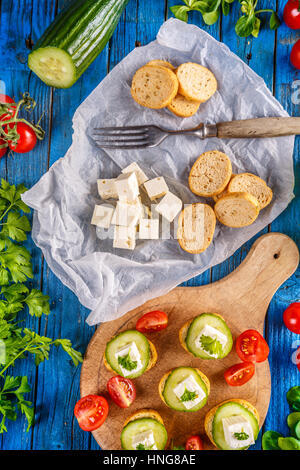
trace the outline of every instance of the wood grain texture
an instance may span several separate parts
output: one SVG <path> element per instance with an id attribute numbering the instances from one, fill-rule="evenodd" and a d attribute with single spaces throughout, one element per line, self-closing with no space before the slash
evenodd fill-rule
<path id="1" fill-rule="evenodd" d="M 243 387 L 228 387 L 223 376 L 225 370 L 238 361 L 234 348 L 224 360 L 209 361 L 201 360 L 188 354 L 181 346 L 178 337 L 179 329 L 190 319 L 204 312 L 212 312 L 221 315 L 229 326 L 234 339 L 243 331 L 252 328 L 263 332 L 264 319 L 270 301 L 279 286 L 296 271 L 299 261 L 299 252 L 294 242 L 283 234 L 271 233 L 260 237 L 254 244 L 247 257 L 237 269 L 222 280 L 207 286 L 189 288 L 180 287 L 161 297 L 153 299 L 114 321 L 105 323 L 95 333 L 87 350 L 81 373 L 81 396 L 92 394 L 107 395 L 106 388 L 107 380 L 113 375 L 104 367 L 103 356 L 106 344 L 114 335 L 129 329 L 134 329 L 137 319 L 145 313 L 154 310 L 163 310 L 168 314 L 169 322 L 168 329 L 150 336 L 158 352 L 158 360 L 155 367 L 134 381 L 137 388 L 137 399 L 129 409 L 122 410 L 110 401 L 110 414 L 104 425 L 93 433 L 95 438 L 101 447 L 108 450 L 120 449 L 120 436 L 125 420 L 135 412 L 143 408 L 155 409 L 161 414 L 169 435 L 169 439 L 174 439 L 175 445 L 182 445 L 190 434 L 200 434 L 204 436 L 203 420 L 205 415 L 210 408 L 227 399 L 234 398 L 246 399 L 256 407 L 260 416 L 262 425 L 268 410 L 271 388 L 271 384 L 268 361 L 257 365 L 255 377 Z M 199 411 L 194 413 L 177 412 L 167 407 L 159 397 L 158 386 L 161 377 L 170 369 L 184 365 L 198 368 L 210 379 L 211 391 L 207 405 Z M 205 438 L 205 449 L 214 447 Z"/>
<path id="2" fill-rule="evenodd" d="M 36 40 L 61 7 L 72 0 L 0 0 L 0 79 L 5 83 L 8 93 L 18 97 L 20 92 L 29 90 L 39 102 L 34 118 L 45 112 L 42 123 L 46 130 L 47 138 L 26 156 L 18 155 L 0 159 L 0 175 L 16 183 L 24 182 L 29 187 L 36 183 L 49 166 L 64 154 L 70 145 L 72 136 L 72 117 L 76 108 L 95 87 L 110 69 L 138 44 L 143 45 L 154 39 L 163 20 L 172 15 L 168 7 L 180 2 L 176 0 L 130 0 L 117 29 L 106 49 L 81 78 L 77 84 L 69 90 L 51 90 L 31 73 L 26 65 L 27 54 L 26 39 Z M 100 449 L 96 441 L 87 434 L 81 431 L 73 417 L 73 408 L 79 396 L 79 369 L 75 369 L 66 358 L 63 352 L 54 351 L 50 361 L 37 370 L 31 360 L 17 362 L 14 372 L 28 374 L 33 390 L 31 397 L 37 405 L 37 420 L 33 429 L 26 434 L 26 424 L 23 418 L 9 425 L 9 433 L 0 437 L 0 449 Z M 282 25 L 278 32 L 270 31 L 267 25 L 267 16 L 262 17 L 262 28 L 258 38 L 240 38 L 235 35 L 234 25 L 240 14 L 239 2 L 234 2 L 231 15 L 222 18 L 214 26 L 205 26 L 198 11 L 190 15 L 189 22 L 199 26 L 224 43 L 263 78 L 269 88 L 291 115 L 299 116 L 299 104 L 292 104 L 293 81 L 299 79 L 299 73 L 289 63 L 290 49 L 300 34 Z M 300 375 L 291 361 L 292 343 L 298 337 L 282 327 L 282 313 L 289 303 L 300 298 L 300 271 L 298 270 L 275 294 L 268 311 L 265 333 L 271 348 L 270 361 L 272 376 L 272 392 L 270 409 L 263 429 L 275 429 L 283 433 L 287 432 L 285 421 L 288 409 L 284 396 L 289 387 L 300 383 Z M 94 330 L 84 323 L 88 312 L 78 302 L 74 295 L 57 280 L 44 263 L 40 250 L 29 240 L 28 245 L 34 256 L 35 287 L 43 287 L 44 292 L 50 294 L 52 301 L 51 317 L 41 320 L 26 317 L 26 324 L 45 334 L 69 337 L 77 347 L 84 351 Z M 300 167 L 299 137 L 295 145 L 296 197 L 285 212 L 269 227 L 261 233 L 273 230 L 287 233 L 300 245 L 299 225 Z M 225 262 L 188 281 L 185 285 L 192 286 L 203 285 L 222 278 L 238 266 L 247 254 L 257 236 L 247 243 Z M 278 8 L 281 17 L 286 0 L 259 0 L 259 8 Z M 260 448 L 259 439 L 255 448 Z"/>
<path id="3" fill-rule="evenodd" d="M 300 117 L 269 117 L 267 118 L 261 118 L 232 121 L 219 123 L 217 124 L 218 136 L 220 138 L 226 139 L 231 138 L 256 138 L 277 137 L 291 135 L 300 135 Z"/>

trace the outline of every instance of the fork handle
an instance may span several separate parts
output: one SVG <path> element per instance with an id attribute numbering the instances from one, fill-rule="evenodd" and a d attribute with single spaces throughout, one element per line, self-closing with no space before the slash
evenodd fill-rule
<path id="1" fill-rule="evenodd" d="M 265 118 L 261 118 L 223 122 L 217 124 L 217 134 L 219 138 L 256 138 L 275 137 L 300 134 L 300 117 L 269 117 Z"/>

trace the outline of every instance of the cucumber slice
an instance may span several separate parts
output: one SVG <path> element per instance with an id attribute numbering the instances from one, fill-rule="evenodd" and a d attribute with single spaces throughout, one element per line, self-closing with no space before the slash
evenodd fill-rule
<path id="1" fill-rule="evenodd" d="M 140 359 L 142 364 L 142 368 L 135 372 L 134 371 L 130 374 L 125 376 L 128 378 L 134 378 L 138 377 L 144 373 L 147 368 L 149 364 L 151 354 L 149 342 L 145 336 L 141 333 L 136 330 L 127 330 L 114 337 L 111 341 L 107 343 L 105 352 L 105 356 L 106 360 L 110 366 L 114 371 L 120 375 L 124 376 L 117 357 L 115 355 L 120 349 L 133 342 L 135 343 L 140 355 Z"/>
<path id="2" fill-rule="evenodd" d="M 162 450 L 166 447 L 168 437 L 167 432 L 163 424 L 152 418 L 142 418 L 131 422 L 126 425 L 123 429 L 121 436 L 121 445 L 124 450 L 137 450 L 133 445 L 133 441 L 138 434 L 151 430 L 153 432 L 155 444 L 158 450 Z M 152 450 L 150 449 L 144 449 L 147 450 Z"/>
<path id="3" fill-rule="evenodd" d="M 188 329 L 186 338 L 185 342 L 188 349 L 193 355 L 202 359 L 221 359 L 227 356 L 230 352 L 232 348 L 233 342 L 232 335 L 230 330 L 224 320 L 218 316 L 214 314 L 210 313 L 203 313 L 194 319 L 191 323 Z M 196 344 L 196 340 L 201 332 L 205 327 L 207 325 L 214 328 L 220 331 L 227 339 L 227 343 L 223 346 L 222 351 L 223 352 L 216 357 L 213 357 Z"/>
<path id="4" fill-rule="evenodd" d="M 195 369 L 190 367 L 180 367 L 173 370 L 168 377 L 165 383 L 164 388 L 162 392 L 164 399 L 167 405 L 174 410 L 181 411 L 194 412 L 199 410 L 207 403 L 208 393 L 207 387 L 201 377 Z M 186 379 L 191 376 L 192 376 L 204 392 L 206 396 L 198 403 L 194 407 L 187 409 L 174 392 L 174 388 L 181 382 Z"/>
<path id="5" fill-rule="evenodd" d="M 54 47 L 47 47 L 43 48 L 40 48 L 34 51 L 29 55 L 28 62 L 29 68 L 35 72 L 37 76 L 49 86 L 60 88 L 69 88 L 76 80 L 76 69 L 70 55 L 64 50 Z"/>
<path id="6" fill-rule="evenodd" d="M 239 403 L 231 402 L 227 402 L 220 406 L 216 412 L 213 420 L 212 427 L 212 431 L 213 439 L 215 443 L 220 449 L 225 450 L 233 450 L 228 445 L 225 439 L 222 420 L 223 418 L 227 418 L 233 416 L 242 416 L 249 421 L 252 427 L 253 431 L 254 439 L 256 440 L 258 436 L 259 430 L 259 425 L 257 420 L 253 413 Z M 247 447 L 244 447 L 237 450 L 243 450 L 247 449 Z"/>

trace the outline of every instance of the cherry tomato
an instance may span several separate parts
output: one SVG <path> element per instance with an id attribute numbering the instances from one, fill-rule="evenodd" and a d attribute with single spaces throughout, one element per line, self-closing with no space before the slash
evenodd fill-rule
<path id="1" fill-rule="evenodd" d="M 288 329 L 294 333 L 299 334 L 300 334 L 300 302 L 295 302 L 290 305 L 285 311 L 283 315 L 283 320 L 285 325 Z"/>
<path id="2" fill-rule="evenodd" d="M 107 389 L 109 394 L 111 398 L 119 407 L 124 408 L 128 408 L 132 404 L 136 397 L 136 390 L 133 382 L 129 379 L 120 376 L 117 376 L 110 378 L 107 384 Z"/>
<path id="3" fill-rule="evenodd" d="M 300 1 L 298 0 L 289 0 L 286 4 L 284 9 L 283 16 L 284 21 L 289 28 L 294 29 L 300 29 Z"/>
<path id="4" fill-rule="evenodd" d="M 295 68 L 300 69 L 300 38 L 294 45 L 291 52 L 290 59 L 292 64 Z"/>
<path id="5" fill-rule="evenodd" d="M 8 95 L 0 94 L 0 104 L 3 103 L 14 103 L 14 100 L 10 97 Z M 0 115 L 0 120 L 3 121 L 7 120 L 14 116 L 16 107 L 15 106 L 10 108 L 13 110 L 12 114 L 8 113 L 6 113 L 2 115 Z"/>
<path id="6" fill-rule="evenodd" d="M 201 439 L 198 435 L 193 435 L 195 436 L 191 436 L 187 439 L 185 447 L 185 450 L 203 450 L 203 443 Z"/>
<path id="7" fill-rule="evenodd" d="M 225 371 L 224 376 L 226 381 L 228 385 L 233 386 L 241 386 L 248 382 L 253 376 L 255 372 L 255 365 L 251 362 L 242 362 L 244 363 L 235 364 Z"/>
<path id="8" fill-rule="evenodd" d="M 7 147 L 3 148 L 0 148 L 0 158 L 1 158 L 5 155 L 7 151 Z M 5 143 L 3 139 L 0 139 L 0 145 L 4 144 Z"/>
<path id="9" fill-rule="evenodd" d="M 236 351 L 238 355 L 242 361 L 263 362 L 268 358 L 269 352 L 269 347 L 267 343 L 263 337 L 258 331 L 250 329 L 244 332 L 237 338 L 236 345 Z"/>
<path id="10" fill-rule="evenodd" d="M 9 144 L 10 149 L 17 153 L 26 153 L 32 150 L 35 146 L 37 142 L 37 138 L 34 130 L 29 126 L 25 123 L 21 122 L 18 122 L 16 130 L 20 137 L 19 138 L 18 142 L 16 144 L 10 143 Z M 11 128 L 14 124 L 10 124 Z"/>
<path id="11" fill-rule="evenodd" d="M 74 414 L 78 421 L 80 427 L 85 431 L 92 431 L 98 429 L 104 422 L 108 414 L 109 407 L 107 401 L 104 397 L 95 395 L 89 395 L 80 399 L 76 404 L 74 410 Z"/>
<path id="12" fill-rule="evenodd" d="M 136 325 L 136 329 L 141 332 L 144 333 L 148 333 L 162 330 L 166 328 L 168 323 L 168 317 L 165 312 L 159 311 L 153 311 L 143 315 L 137 322 Z"/>
<path id="13" fill-rule="evenodd" d="M 298 348 L 298 350 L 296 352 L 296 364 L 299 371 L 300 373 L 300 348 Z"/>

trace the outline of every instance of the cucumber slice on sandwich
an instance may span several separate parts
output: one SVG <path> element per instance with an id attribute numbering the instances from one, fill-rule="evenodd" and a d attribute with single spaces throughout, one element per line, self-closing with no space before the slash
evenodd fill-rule
<path id="1" fill-rule="evenodd" d="M 168 435 L 162 419 L 158 413 L 154 410 L 139 410 L 126 421 L 121 436 L 121 441 L 122 449 L 127 450 L 163 450 L 166 446 L 168 438 Z"/>

